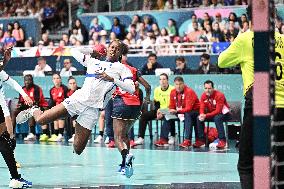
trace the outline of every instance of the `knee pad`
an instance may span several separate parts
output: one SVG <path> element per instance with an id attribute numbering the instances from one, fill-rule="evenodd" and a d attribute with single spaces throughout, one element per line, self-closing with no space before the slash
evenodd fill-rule
<path id="1" fill-rule="evenodd" d="M 10 139 L 12 138 L 10 138 L 10 134 L 6 131 L 4 132 L 0 135 L 0 146 L 4 148 L 4 149 L 8 147 L 13 151 L 14 150 L 16 146 L 16 142 L 15 138 Z"/>

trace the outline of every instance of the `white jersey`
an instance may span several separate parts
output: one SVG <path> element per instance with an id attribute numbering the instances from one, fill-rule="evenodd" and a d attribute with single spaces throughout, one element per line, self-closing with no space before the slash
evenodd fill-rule
<path id="1" fill-rule="evenodd" d="M 22 88 L 16 81 L 9 77 L 9 76 L 3 69 L 0 73 L 0 104 L 3 111 L 5 117 L 10 116 L 10 114 L 9 109 L 5 100 L 5 97 L 3 89 L 3 82 L 7 83 L 9 85 L 22 95 L 24 97 L 28 96 L 24 91 Z"/>
<path id="2" fill-rule="evenodd" d="M 89 55 L 85 55 L 78 50 L 74 48 L 70 51 L 73 57 L 84 66 L 87 68 L 87 72 L 85 80 L 83 85 L 81 89 L 77 90 L 71 95 L 70 100 L 74 99 L 78 101 L 85 106 L 96 108 L 104 108 L 109 100 L 110 100 L 117 86 L 121 86 L 123 84 L 125 90 L 131 93 L 135 92 L 135 87 L 132 78 L 133 76 L 131 72 L 127 67 L 122 64 L 118 62 L 113 62 L 115 63 L 105 61 L 101 61 L 97 59 L 93 58 Z M 97 77 L 97 74 L 104 72 L 111 77 L 114 78 L 114 82 L 105 81 Z"/>

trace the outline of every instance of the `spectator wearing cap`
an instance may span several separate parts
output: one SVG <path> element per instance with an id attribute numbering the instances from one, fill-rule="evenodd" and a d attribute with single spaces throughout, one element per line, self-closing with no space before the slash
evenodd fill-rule
<path id="1" fill-rule="evenodd" d="M 222 19 L 222 16 L 220 12 L 217 12 L 215 16 L 215 20 L 213 24 L 214 26 L 215 23 L 219 23 L 219 26 L 222 32 L 224 30 L 226 25 L 226 21 Z"/>
<path id="2" fill-rule="evenodd" d="M 64 59 L 64 63 L 63 67 L 64 66 L 60 72 L 60 76 L 63 77 L 67 77 L 72 76 L 72 72 L 74 71 L 78 71 L 77 70 L 76 68 L 72 66 L 72 63 L 70 59 Z"/>
<path id="3" fill-rule="evenodd" d="M 218 69 L 216 65 L 210 64 L 210 55 L 205 53 L 200 56 L 200 60 L 199 69 L 197 70 L 197 74 L 203 74 L 218 73 Z"/>
<path id="4" fill-rule="evenodd" d="M 175 75 L 179 75 L 188 74 L 192 73 L 192 70 L 188 68 L 187 69 L 185 58 L 183 57 L 177 57 L 175 61 L 176 65 L 176 67 L 174 71 L 173 71 Z"/>
<path id="5" fill-rule="evenodd" d="M 52 69 L 46 62 L 45 58 L 41 57 L 40 56 L 37 60 L 37 65 L 35 67 L 34 72 L 34 76 L 39 77 L 44 77 L 45 75 L 46 74 L 44 72 L 48 71 L 52 71 Z"/>
<path id="6" fill-rule="evenodd" d="M 100 43 L 106 45 L 108 43 L 107 38 L 107 31 L 105 30 L 101 30 L 100 33 Z"/>
<path id="7" fill-rule="evenodd" d="M 141 71 L 142 75 L 155 75 L 155 70 L 158 68 L 163 68 L 163 66 L 157 62 L 157 58 L 156 54 L 149 54 L 148 57 L 148 62 L 142 67 Z"/>

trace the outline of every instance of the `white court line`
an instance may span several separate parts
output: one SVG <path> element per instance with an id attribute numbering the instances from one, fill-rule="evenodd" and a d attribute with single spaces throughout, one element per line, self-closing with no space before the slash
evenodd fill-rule
<path id="1" fill-rule="evenodd" d="M 200 163 L 195 163 L 198 164 L 202 165 L 203 163 L 203 165 L 208 164 L 208 163 L 203 162 L 205 163 L 202 162 Z"/>
<path id="2" fill-rule="evenodd" d="M 225 165 L 230 163 L 223 162 L 221 162 L 217 164 L 224 164 Z"/>

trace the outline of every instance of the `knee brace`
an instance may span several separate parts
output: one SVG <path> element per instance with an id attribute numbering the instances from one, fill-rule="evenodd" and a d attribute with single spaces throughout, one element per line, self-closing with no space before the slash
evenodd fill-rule
<path id="1" fill-rule="evenodd" d="M 16 146 L 16 142 L 15 138 L 10 139 L 12 138 L 10 138 L 10 134 L 7 131 L 3 132 L 0 136 L 0 149 L 1 151 L 6 148 L 9 147 L 13 152 Z"/>

